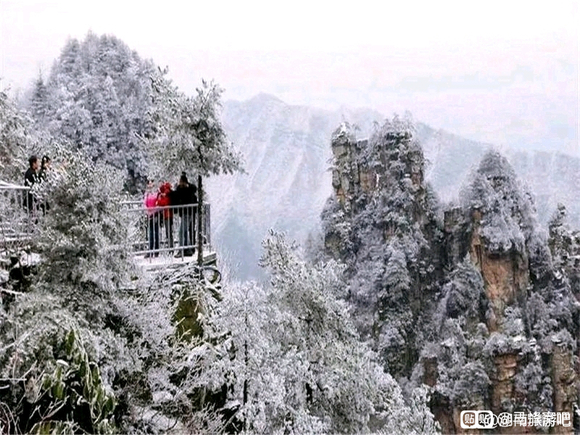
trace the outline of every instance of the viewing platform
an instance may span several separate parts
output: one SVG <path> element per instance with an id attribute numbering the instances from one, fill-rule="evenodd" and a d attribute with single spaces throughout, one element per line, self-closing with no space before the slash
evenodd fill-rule
<path id="1" fill-rule="evenodd" d="M 135 263 L 146 271 L 157 271 L 175 268 L 190 264 L 199 264 L 197 236 L 202 238 L 202 266 L 211 268 L 217 264 L 217 256 L 211 244 L 211 204 L 204 204 L 201 228 L 197 229 L 198 221 L 197 216 L 198 204 L 146 208 L 142 201 L 126 201 L 121 204 L 121 213 L 126 217 L 125 221 L 127 226 L 129 249 L 133 252 Z M 0 181 L 0 251 L 13 252 L 28 250 L 34 245 L 34 236 L 42 222 L 45 211 L 40 203 L 35 200 L 30 188 Z"/>
<path id="2" fill-rule="evenodd" d="M 215 266 L 217 262 L 217 256 L 211 244 L 211 209 L 210 204 L 204 204 L 201 228 L 197 229 L 198 219 L 198 204 L 181 205 L 146 208 L 141 201 L 130 201 L 122 203 L 124 213 L 128 216 L 129 228 L 129 238 L 136 263 L 143 268 L 150 271 L 175 268 L 189 263 L 198 264 L 198 246 L 197 236 L 202 238 L 203 266 Z"/>

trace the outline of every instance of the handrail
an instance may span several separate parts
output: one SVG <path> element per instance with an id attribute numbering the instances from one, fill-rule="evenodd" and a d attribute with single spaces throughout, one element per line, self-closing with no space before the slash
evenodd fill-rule
<path id="1" fill-rule="evenodd" d="M 144 255 L 149 258 L 177 253 L 176 257 L 188 257 L 193 255 L 197 247 L 196 236 L 197 214 L 199 205 L 195 203 L 182 205 L 174 205 L 146 207 L 143 201 L 122 201 L 123 210 L 129 217 L 128 222 L 132 250 L 135 255 Z M 204 251 L 211 251 L 210 209 L 208 204 L 204 204 L 204 211 L 201 231 Z"/>
<path id="2" fill-rule="evenodd" d="M 29 190 L 30 188 L 29 186 L 19 185 L 0 180 L 0 189 L 14 189 Z"/>
<path id="3" fill-rule="evenodd" d="M 0 190 L 14 190 L 27 191 L 31 189 L 29 186 L 25 186 L 7 185 L 0 185 Z"/>
<path id="4" fill-rule="evenodd" d="M 144 206 L 142 202 L 137 202 L 142 206 L 135 208 L 127 209 L 123 210 L 127 212 L 144 211 L 148 211 L 153 210 L 157 211 L 172 210 L 186 207 L 189 208 L 197 209 L 198 205 L 197 203 L 186 204 L 180 205 L 158 206 L 152 207 L 148 207 Z"/>
<path id="5" fill-rule="evenodd" d="M 21 186 L 1 181 L 0 182 L 0 245 L 4 249 L 19 249 L 30 244 L 33 238 L 37 223 L 43 211 L 42 207 L 42 203 L 38 202 L 28 186 Z"/>
<path id="6" fill-rule="evenodd" d="M 132 200 L 121 202 L 122 212 L 126 217 L 126 222 L 129 233 L 130 248 L 135 255 L 155 256 L 176 253 L 183 257 L 192 255 L 197 248 L 196 237 L 197 219 L 193 218 L 198 214 L 199 204 L 195 203 L 182 205 L 157 206 L 152 208 L 146 207 L 143 201 Z M 0 245 L 6 246 L 31 242 L 40 219 L 46 211 L 43 206 L 35 197 L 30 187 L 26 186 L 19 186 L 0 181 L 0 211 L 7 211 L 0 213 Z M 211 223 L 210 204 L 204 204 L 201 232 L 204 252 L 211 252 Z"/>

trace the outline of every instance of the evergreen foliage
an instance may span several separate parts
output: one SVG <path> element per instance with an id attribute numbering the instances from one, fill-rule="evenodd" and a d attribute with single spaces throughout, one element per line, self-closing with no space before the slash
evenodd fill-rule
<path id="1" fill-rule="evenodd" d="M 486 153 L 467 188 L 462 193 L 463 207 L 468 210 L 478 210 L 483 216 L 481 232 L 486 244 L 486 248 L 492 253 L 517 252 L 523 252 L 537 227 L 535 210 L 531 196 L 521 185 L 507 159 L 496 151 Z"/>
<path id="2" fill-rule="evenodd" d="M 46 180 L 35 186 L 39 200 L 47 202 L 49 209 L 43 218 L 37 242 L 45 260 L 42 264 L 40 272 L 42 281 L 55 285 L 65 282 L 85 290 L 93 288 L 103 291 L 111 292 L 123 278 L 123 268 L 128 262 L 126 216 L 122 214 L 121 203 L 125 198 L 122 192 L 122 174 L 103 163 L 94 163 L 83 153 L 69 151 L 60 147 L 55 150 L 54 160 L 58 166 L 48 172 Z"/>
<path id="3" fill-rule="evenodd" d="M 341 277 L 342 270 L 334 262 L 313 266 L 297 256 L 295 248 L 289 245 L 281 234 L 273 233 L 264 242 L 263 266 L 268 270 L 272 283 L 266 288 L 250 283 L 224 290 L 224 301 L 217 306 L 217 314 L 212 320 L 214 336 L 225 336 L 208 363 L 211 377 L 216 386 L 227 379 L 230 406 L 239 408 L 237 417 L 240 427 L 253 433 L 364 433 L 378 430 L 385 425 L 396 432 L 409 433 L 421 423 L 427 433 L 435 433 L 435 424 L 420 394 L 407 404 L 403 399 L 399 386 L 381 367 L 374 352 L 360 341 L 344 300 L 345 290 Z"/>
<path id="4" fill-rule="evenodd" d="M 147 115 L 151 105 L 151 77 L 155 70 L 152 62 L 143 60 L 125 44 L 114 36 L 98 36 L 89 32 L 83 41 L 70 38 L 54 64 L 47 78 L 39 77 L 34 85 L 28 107 L 38 129 L 44 129 L 61 142 L 71 143 L 73 149 L 82 149 L 93 162 L 103 162 L 125 172 L 125 180 L 130 191 L 136 191 L 144 182 L 147 172 L 146 152 L 138 136 L 147 136 L 151 131 Z"/>
<path id="5" fill-rule="evenodd" d="M 25 154 L 35 148 L 36 140 L 32 133 L 32 122 L 29 116 L 26 112 L 19 110 L 15 103 L 8 95 L 6 90 L 0 89 L 0 180 L 18 183 L 22 183 L 24 171 L 27 165 Z"/>
<path id="6" fill-rule="evenodd" d="M 220 100 L 223 91 L 216 83 L 202 81 L 202 86 L 196 90 L 195 97 L 186 96 L 166 78 L 162 72 L 158 72 L 152 76 L 153 104 L 148 116 L 154 129 L 148 141 L 149 153 L 153 167 L 151 171 L 155 176 L 178 178 L 182 172 L 191 173 L 202 176 L 227 174 L 242 170 L 241 157 L 228 141 L 219 116 Z"/>

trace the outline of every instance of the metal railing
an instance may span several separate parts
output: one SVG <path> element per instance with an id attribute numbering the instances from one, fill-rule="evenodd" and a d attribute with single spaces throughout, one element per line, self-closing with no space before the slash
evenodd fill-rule
<path id="1" fill-rule="evenodd" d="M 21 248 L 28 244 L 32 241 L 38 221 L 44 210 L 44 204 L 37 200 L 29 187 L 20 186 L 0 181 L 0 246 L 5 249 L 16 248 Z"/>
<path id="2" fill-rule="evenodd" d="M 197 242 L 198 204 L 167 206 L 149 208 L 145 207 L 141 201 L 127 201 L 122 204 L 128 217 L 130 244 L 135 255 L 143 255 L 147 258 L 172 255 L 179 258 L 190 257 L 194 255 L 198 245 Z M 204 251 L 211 251 L 210 204 L 204 204 L 204 211 L 202 219 L 202 227 L 200 232 Z"/>
<path id="3" fill-rule="evenodd" d="M 197 218 L 198 204 L 145 208 L 142 201 L 128 201 L 122 203 L 123 211 L 127 217 L 130 245 L 135 255 L 143 255 L 148 258 L 173 255 L 181 258 L 194 256 L 197 246 Z M 0 181 L 0 249 L 21 249 L 27 246 L 32 242 L 42 216 L 48 211 L 48 207 L 40 201 L 36 197 L 29 187 L 16 185 Z M 210 204 L 204 204 L 201 233 L 203 250 L 211 253 L 211 211 Z"/>

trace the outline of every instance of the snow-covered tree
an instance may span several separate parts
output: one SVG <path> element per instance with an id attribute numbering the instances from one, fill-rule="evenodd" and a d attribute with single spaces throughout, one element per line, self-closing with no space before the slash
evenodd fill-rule
<path id="1" fill-rule="evenodd" d="M 219 117 L 220 99 L 222 90 L 217 84 L 202 81 L 202 86 L 196 90 L 196 97 L 189 97 L 180 92 L 164 75 L 163 70 L 152 76 L 153 106 L 149 114 L 153 132 L 147 141 L 151 163 L 150 173 L 157 179 L 178 178 L 183 173 L 197 176 L 198 204 L 197 223 L 198 265 L 203 265 L 203 255 L 201 231 L 204 211 L 204 203 L 203 176 L 226 174 L 238 171 L 243 171 L 241 157 L 228 140 Z"/>
<path id="2" fill-rule="evenodd" d="M 123 42 L 113 36 L 98 36 L 89 32 L 83 41 L 69 39 L 46 79 L 40 76 L 34 85 L 28 106 L 38 128 L 45 129 L 61 143 L 71 143 L 72 148 L 82 149 L 94 162 L 105 162 L 125 172 L 126 187 L 134 193 L 143 183 L 147 172 L 146 153 L 139 136 L 147 136 L 150 131 L 147 114 L 151 104 L 150 76 L 155 72 L 152 62 L 143 60 Z"/>
<path id="3" fill-rule="evenodd" d="M 111 292 L 123 278 L 124 268 L 128 261 L 128 252 L 126 216 L 122 214 L 121 203 L 124 198 L 122 191 L 122 175 L 101 163 L 95 164 L 81 152 L 72 152 L 58 147 L 54 159 L 54 170 L 49 171 L 46 181 L 38 185 L 38 196 L 48 204 L 49 210 L 42 219 L 37 241 L 43 260 L 40 272 L 42 281 L 52 285 L 65 282 L 82 291 Z"/>
<path id="4" fill-rule="evenodd" d="M 537 227 L 535 208 L 530 194 L 524 189 L 506 158 L 496 151 L 492 150 L 485 154 L 478 168 L 472 176 L 472 179 L 467 188 L 462 191 L 462 199 L 465 209 L 476 210 L 482 215 L 481 226 L 481 234 L 489 251 L 497 253 L 509 252 L 510 250 L 523 252 L 526 244 L 532 238 Z"/>
<path id="5" fill-rule="evenodd" d="M 0 89 L 0 179 L 11 182 L 22 183 L 24 173 L 27 168 L 26 153 L 32 151 L 35 147 L 36 141 L 31 128 L 32 121 L 27 114 L 19 109 L 9 96 L 6 90 Z"/>
<path id="6" fill-rule="evenodd" d="M 298 256 L 294 247 L 287 244 L 282 235 L 274 233 L 264 241 L 265 252 L 261 262 L 271 276 L 271 285 L 266 288 L 251 283 L 224 290 L 224 300 L 217 308 L 216 316 L 212 321 L 214 334 L 228 332 L 208 363 L 211 369 L 208 375 L 216 387 L 227 381 L 229 406 L 238 410 L 236 416 L 242 430 L 273 433 L 360 433 L 379 430 L 383 425 L 405 432 L 421 426 L 429 433 L 434 433 L 435 427 L 424 400 L 412 401 L 411 410 L 403 399 L 399 386 L 383 369 L 373 351 L 360 340 L 344 301 L 345 287 L 341 277 L 342 271 L 334 262 L 315 266 L 307 263 Z"/>
<path id="7" fill-rule="evenodd" d="M 442 287 L 442 296 L 429 328 L 434 328 L 426 332 L 432 340 L 422 348 L 421 361 L 428 357 L 437 361 L 437 373 L 438 379 L 434 393 L 440 398 L 439 402 L 450 403 L 453 408 L 469 409 L 480 407 L 487 403 L 489 399 L 488 393 L 491 382 L 489 376 L 489 361 L 484 358 L 484 349 L 489 333 L 485 323 L 489 308 L 485 293 L 483 279 L 468 257 L 449 274 L 448 282 Z M 423 371 L 423 362 L 414 370 Z"/>
<path id="8" fill-rule="evenodd" d="M 226 174 L 242 170 L 241 158 L 227 138 L 219 117 L 220 99 L 223 91 L 216 83 L 203 81 L 201 87 L 197 89 L 194 97 L 186 96 L 165 77 L 163 72 L 159 71 L 152 76 L 153 106 L 149 114 L 154 131 L 149 140 L 149 151 L 153 166 L 152 171 L 157 176 L 178 178 L 182 172 L 203 176 Z"/>
<path id="9" fill-rule="evenodd" d="M 44 122 L 46 116 L 49 109 L 48 104 L 48 91 L 45 84 L 44 79 L 40 73 L 38 77 L 34 83 L 30 100 L 29 106 L 32 118 L 40 123 Z"/>
<path id="10" fill-rule="evenodd" d="M 54 156 L 55 167 L 44 182 L 36 186 L 38 198 L 48 205 L 45 215 L 38 218 L 36 237 L 31 248 L 40 253 L 39 270 L 25 293 L 16 293 L 12 301 L 2 306 L 7 316 L 1 332 L 3 347 L 0 364 L 1 378 L 8 380 L 11 396 L 0 399 L 10 403 L 15 416 L 15 432 L 24 431 L 64 430 L 103 433 L 111 431 L 115 399 L 111 393 L 111 382 L 104 382 L 101 377 L 102 369 L 113 366 L 114 356 L 101 354 L 105 348 L 117 348 L 113 334 L 105 325 L 115 312 L 114 295 L 129 268 L 123 237 L 123 226 L 115 210 L 119 205 L 119 187 L 111 170 L 100 165 L 94 166 L 80 153 L 63 152 Z"/>

